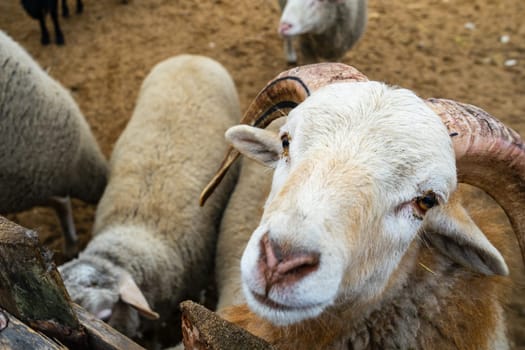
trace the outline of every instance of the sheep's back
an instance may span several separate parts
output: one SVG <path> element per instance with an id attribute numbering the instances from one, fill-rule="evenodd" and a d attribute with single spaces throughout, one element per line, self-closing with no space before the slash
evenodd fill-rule
<path id="1" fill-rule="evenodd" d="M 88 126 L 75 102 L 67 90 L 45 72 L 29 55 L 23 48 L 4 33 L 0 31 L 0 66 L 2 70 L 0 77 L 0 162 L 3 166 L 0 170 L 0 190 L 2 197 L 0 204 L 0 212 L 6 212 L 23 210 L 35 205 L 42 204 L 51 196 L 61 196 L 69 194 L 70 190 L 74 185 L 70 180 L 74 177 L 72 171 L 77 165 L 82 149 L 82 128 L 94 142 Z"/>
<path id="2" fill-rule="evenodd" d="M 218 241 L 215 268 L 215 276 L 219 298 L 217 308 L 220 309 L 224 307 L 245 302 L 243 297 L 241 284 L 240 263 L 244 249 L 251 235 L 258 225 L 263 211 L 264 203 L 270 189 L 273 172 L 252 160 L 243 157 L 240 173 L 237 184 L 222 218 Z"/>
<path id="3" fill-rule="evenodd" d="M 133 115 L 114 148 L 110 163 L 111 172 L 110 181 L 97 210 L 95 232 L 101 231 L 108 225 L 136 223 L 152 227 L 158 232 L 168 235 L 182 235 L 186 231 L 197 232 L 201 235 L 212 234 L 227 199 L 226 194 L 233 185 L 233 174 L 202 209 L 198 204 L 199 194 L 212 176 L 226 149 L 224 133 L 227 128 L 240 120 L 240 109 L 233 81 L 223 67 L 215 61 L 199 56 L 183 55 L 163 62 L 155 67 L 143 82 Z"/>

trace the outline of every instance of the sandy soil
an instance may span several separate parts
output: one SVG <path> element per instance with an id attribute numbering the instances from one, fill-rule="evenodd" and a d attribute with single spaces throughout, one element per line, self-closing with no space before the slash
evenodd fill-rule
<path id="1" fill-rule="evenodd" d="M 261 87 L 279 72 L 287 68 L 276 29 L 279 13 L 277 1 L 269 0 L 245 1 L 217 0 L 200 1 L 134 0 L 123 6 L 119 0 L 85 0 L 85 13 L 61 21 L 66 41 L 65 47 L 39 45 L 39 25 L 24 13 L 18 1 L 0 1 L 0 27 L 22 44 L 53 76 L 71 90 L 89 122 L 105 154 L 109 156 L 113 145 L 131 114 L 140 83 L 152 66 L 163 59 L 181 53 L 196 53 L 211 56 L 224 64 L 230 71 L 237 85 L 242 105 L 244 109 Z M 521 0 L 369 0 L 369 19 L 367 31 L 362 39 L 343 61 L 356 67 L 373 79 L 410 88 L 423 97 L 446 97 L 480 106 L 525 135 L 525 82 L 525 2 Z M 56 252 L 56 262 L 62 262 L 60 229 L 54 215 L 47 208 L 36 208 L 30 211 L 8 217 L 28 227 L 37 229 L 44 244 Z M 525 299 L 523 284 L 515 289 L 516 297 L 508 309 L 515 347 L 525 349 Z M 75 219 L 83 244 L 89 239 L 94 211 L 93 207 L 74 201 Z M 509 42 L 502 42 L 502 36 L 508 36 Z M 490 208 L 482 199 L 479 205 Z M 524 281 L 516 271 L 516 280 Z"/>

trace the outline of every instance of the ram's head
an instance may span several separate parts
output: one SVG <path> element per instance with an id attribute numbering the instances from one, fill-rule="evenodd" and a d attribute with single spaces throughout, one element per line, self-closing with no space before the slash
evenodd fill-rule
<path id="1" fill-rule="evenodd" d="M 249 305 L 256 313 L 276 324 L 285 325 L 316 316 L 332 305 L 343 303 L 358 305 L 374 300 L 385 290 L 402 259 L 407 259 L 408 248 L 424 231 L 429 241 L 444 254 L 466 267 L 483 274 L 507 274 L 508 270 L 502 256 L 470 218 L 454 196 L 459 171 L 460 179 L 488 190 L 508 213 L 516 231 L 520 233 L 521 217 L 517 203 L 523 203 L 523 180 L 525 157 L 519 136 L 479 109 L 447 100 L 423 100 L 407 90 L 369 81 L 353 68 L 338 64 L 319 64 L 295 69 L 281 74 L 259 94 L 240 125 L 230 128 L 225 135 L 233 147 L 211 185 L 204 194 L 203 201 L 239 152 L 275 170 L 272 187 L 259 225 L 252 235 L 241 262 L 243 288 Z M 287 118 L 278 134 L 262 129 L 281 115 Z"/>

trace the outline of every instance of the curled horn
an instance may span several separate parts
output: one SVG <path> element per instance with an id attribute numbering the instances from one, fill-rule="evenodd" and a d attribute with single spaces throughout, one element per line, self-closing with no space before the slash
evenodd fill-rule
<path id="1" fill-rule="evenodd" d="M 338 82 L 367 81 L 366 77 L 356 69 L 350 66 L 338 63 L 321 63 L 298 67 L 285 71 L 269 82 L 266 86 L 255 98 L 244 115 L 240 123 L 262 128 L 266 128 L 275 119 L 285 116 L 294 108 L 308 97 L 314 91 L 326 85 Z M 230 167 L 240 155 L 236 149 L 230 147 L 215 175 L 202 192 L 199 200 L 201 207 L 218 185 Z"/>
<path id="2" fill-rule="evenodd" d="M 479 187 L 496 200 L 506 213 L 517 238 L 524 263 L 525 263 L 525 149 L 520 135 L 480 108 L 470 105 L 443 99 L 427 99 L 427 104 L 439 115 L 446 126 L 452 139 L 456 157 L 458 176 L 459 181 Z"/>

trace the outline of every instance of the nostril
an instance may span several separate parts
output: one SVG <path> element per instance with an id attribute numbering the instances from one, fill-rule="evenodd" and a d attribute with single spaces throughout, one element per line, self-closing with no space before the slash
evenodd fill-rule
<path id="1" fill-rule="evenodd" d="M 301 278 L 312 272 L 316 270 L 319 264 L 319 253 L 303 252 L 299 252 L 293 254 L 280 264 L 277 267 L 277 273 L 284 275 L 293 275 L 297 278 Z"/>
<path id="2" fill-rule="evenodd" d="M 261 241 L 261 253 L 262 257 L 265 261 L 266 264 L 269 269 L 275 269 L 276 267 L 283 259 L 282 252 L 279 246 L 269 239 L 268 234 L 265 234 Z"/>
<path id="3" fill-rule="evenodd" d="M 292 28 L 292 24 L 287 22 L 281 22 L 279 26 L 279 32 L 280 34 L 284 34 Z"/>
<path id="4" fill-rule="evenodd" d="M 311 252 L 300 249 L 294 249 L 290 246 L 280 245 L 268 237 L 266 233 L 261 240 L 261 254 L 259 262 L 259 269 L 261 274 L 264 278 L 266 285 L 266 294 L 272 286 L 278 284 L 293 284 L 318 269 L 320 261 L 320 254 L 317 252 Z"/>
<path id="5" fill-rule="evenodd" d="M 104 309 L 100 311 L 96 314 L 96 317 L 105 322 L 109 321 L 109 318 L 110 320 L 112 314 L 112 310 L 110 309 Z"/>

